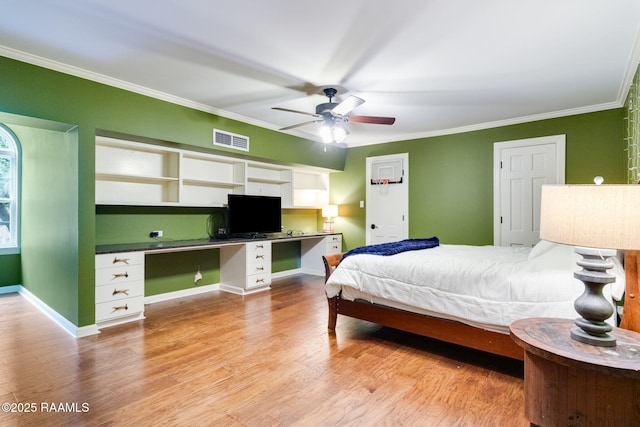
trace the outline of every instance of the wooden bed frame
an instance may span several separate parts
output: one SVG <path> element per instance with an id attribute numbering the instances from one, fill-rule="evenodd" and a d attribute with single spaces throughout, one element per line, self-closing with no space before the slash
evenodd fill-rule
<path id="1" fill-rule="evenodd" d="M 329 311 L 328 327 L 329 331 L 335 332 L 336 323 L 338 314 L 368 321 L 393 328 L 483 351 L 516 359 L 523 360 L 524 350 L 514 342 L 509 335 L 490 331 L 474 327 L 458 322 L 410 312 L 362 301 L 352 301 L 341 299 L 339 295 L 328 299 Z M 625 255 L 626 287 L 624 313 L 620 327 L 626 329 L 640 332 L 640 286 L 638 274 L 640 263 L 639 251 L 627 251 Z M 343 253 L 323 256 L 325 268 L 325 282 L 339 263 Z"/>

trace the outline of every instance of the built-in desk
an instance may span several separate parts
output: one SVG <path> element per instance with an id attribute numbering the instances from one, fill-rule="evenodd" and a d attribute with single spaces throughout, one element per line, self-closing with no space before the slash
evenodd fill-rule
<path id="1" fill-rule="evenodd" d="M 96 323 L 99 328 L 136 320 L 144 319 L 144 256 L 161 253 L 214 249 L 220 249 L 220 283 L 218 289 L 243 295 L 270 289 L 271 279 L 271 245 L 283 242 L 299 241 L 301 245 L 301 272 L 309 274 L 324 275 L 322 255 L 342 252 L 342 235 L 334 233 L 311 233 L 307 234 L 275 234 L 255 239 L 204 239 L 101 245 L 96 246 Z"/>

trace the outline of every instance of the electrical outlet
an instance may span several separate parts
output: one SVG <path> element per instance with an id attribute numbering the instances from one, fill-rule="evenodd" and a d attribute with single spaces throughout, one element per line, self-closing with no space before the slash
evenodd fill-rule
<path id="1" fill-rule="evenodd" d="M 150 234 L 149 234 L 151 238 L 155 238 L 162 237 L 163 235 L 163 231 L 161 230 L 157 230 L 150 232 Z"/>

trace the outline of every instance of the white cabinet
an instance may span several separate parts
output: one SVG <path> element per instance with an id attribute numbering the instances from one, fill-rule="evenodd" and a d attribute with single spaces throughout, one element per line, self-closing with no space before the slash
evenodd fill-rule
<path id="1" fill-rule="evenodd" d="M 329 203 L 329 176 L 327 173 L 311 172 L 297 170 L 293 172 L 293 207 L 317 208 L 321 208 Z"/>
<path id="2" fill-rule="evenodd" d="M 176 204 L 179 200 L 179 155 L 180 154 L 147 144 L 134 144 L 113 139 L 100 139 L 96 146 L 96 202 L 102 204 L 135 204 L 139 205 L 156 204 Z"/>
<path id="3" fill-rule="evenodd" d="M 292 206 L 291 195 L 292 171 L 290 168 L 286 168 L 274 165 L 268 165 L 260 163 L 247 163 L 247 181 L 246 194 L 254 195 L 271 196 L 281 197 L 281 203 L 284 208 Z"/>
<path id="4" fill-rule="evenodd" d="M 342 235 L 332 235 L 325 238 L 325 250 L 323 255 L 328 255 L 342 252 Z"/>
<path id="5" fill-rule="evenodd" d="M 129 252 L 127 253 L 104 254 L 96 255 L 95 262 L 96 267 L 95 314 L 95 320 L 98 327 L 105 327 L 136 320 L 144 319 L 144 252 Z"/>
<path id="6" fill-rule="evenodd" d="M 322 256 L 342 252 L 342 234 L 333 234 L 327 236 L 322 239 L 309 239 L 301 241 L 301 267 L 303 272 L 308 274 L 321 275 L 325 275 L 324 265 L 322 260 Z"/>
<path id="7" fill-rule="evenodd" d="M 234 245 L 225 246 L 220 249 L 220 289 L 226 291 L 243 295 L 270 289 L 271 277 L 271 241 L 251 241 L 251 242 Z"/>
<path id="8" fill-rule="evenodd" d="M 171 206 L 195 206 L 208 207 L 226 205 L 228 193 L 273 196 L 282 197 L 282 208 L 320 208 L 329 202 L 329 182 L 328 173 L 317 169 L 294 168 L 275 164 L 258 162 L 182 149 L 97 136 L 96 142 L 95 204 L 112 205 Z"/>
<path id="9" fill-rule="evenodd" d="M 245 178 L 245 164 L 236 160 L 184 152 L 181 155 L 181 176 L 180 205 L 209 206 L 220 206 L 227 203 L 227 193 L 244 194 Z"/>
<path id="10" fill-rule="evenodd" d="M 152 205 L 183 206 L 221 206 L 227 202 L 227 193 L 243 194 L 245 190 L 245 162 L 237 159 L 155 145 L 127 141 L 104 137 L 96 137 L 96 204 Z"/>

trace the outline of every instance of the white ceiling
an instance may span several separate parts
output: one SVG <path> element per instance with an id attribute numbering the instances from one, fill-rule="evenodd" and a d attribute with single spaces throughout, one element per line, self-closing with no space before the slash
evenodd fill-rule
<path id="1" fill-rule="evenodd" d="M 270 109 L 276 107 L 315 112 L 315 105 L 327 101 L 320 89 L 329 86 L 339 89 L 338 102 L 351 94 L 367 100 L 353 114 L 397 117 L 394 126 L 351 123 L 347 144 L 352 146 L 422 137 L 618 107 L 622 105 L 640 57 L 640 0 L 329 0 L 319 1 L 293 0 L 0 0 L 0 54 L 150 95 L 272 129 L 276 129 L 309 120 L 309 116 Z M 295 135 L 318 140 L 318 123 L 288 131 Z"/>

